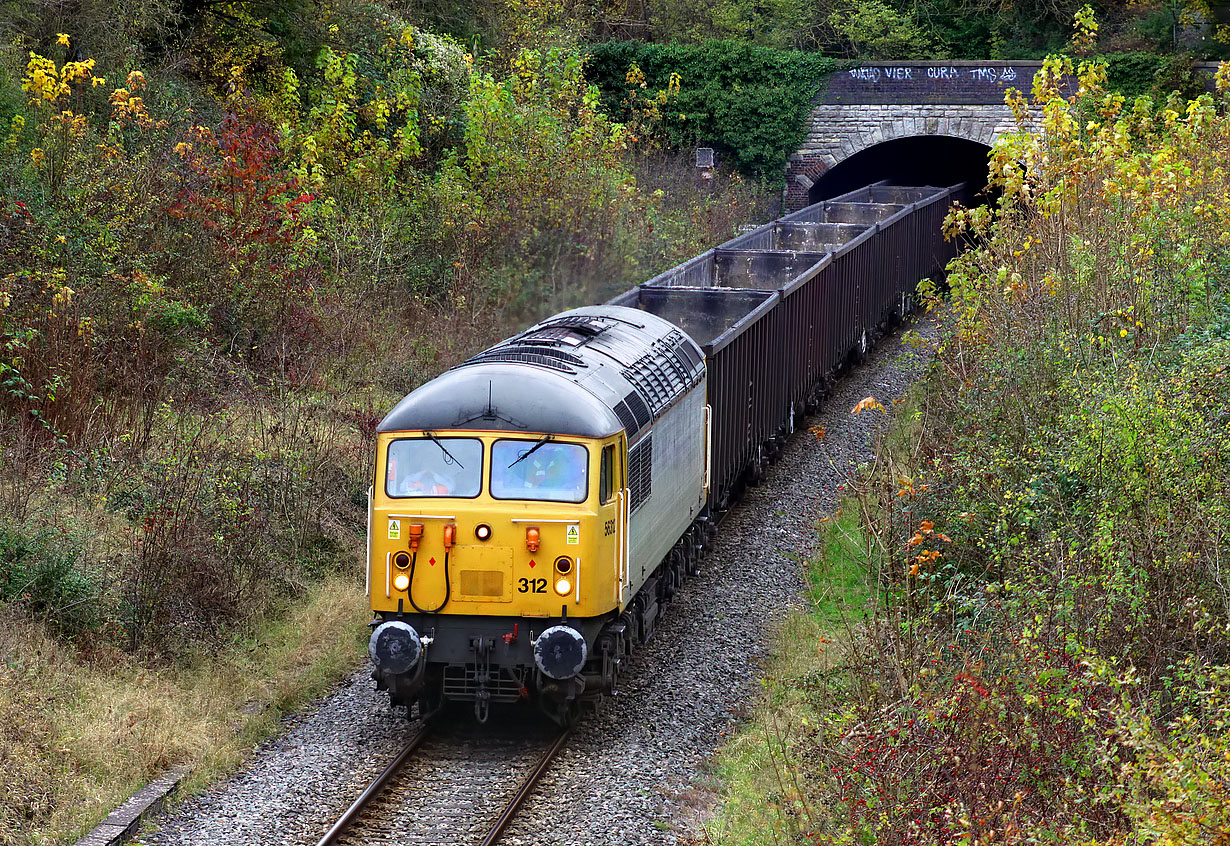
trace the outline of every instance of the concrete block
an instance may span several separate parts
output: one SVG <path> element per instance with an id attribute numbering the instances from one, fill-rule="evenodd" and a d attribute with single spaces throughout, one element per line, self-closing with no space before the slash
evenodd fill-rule
<path id="1" fill-rule="evenodd" d="M 132 836 L 124 826 L 118 826 L 103 824 L 97 827 L 84 837 L 77 841 L 76 846 L 117 846 Z"/>
<path id="2" fill-rule="evenodd" d="M 186 767 L 177 767 L 151 782 L 117 808 L 96 828 L 77 842 L 74 846 L 117 846 L 135 836 L 144 821 L 164 807 L 167 798 L 174 793 L 189 771 Z"/>

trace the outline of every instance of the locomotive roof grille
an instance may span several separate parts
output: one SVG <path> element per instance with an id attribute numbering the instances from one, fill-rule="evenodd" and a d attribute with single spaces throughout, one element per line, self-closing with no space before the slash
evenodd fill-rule
<path id="1" fill-rule="evenodd" d="M 636 434 L 641 428 L 626 399 L 616 404 L 613 410 L 630 438 Z"/>
<path id="2" fill-rule="evenodd" d="M 701 358 L 695 355 L 694 347 L 682 333 L 674 333 L 670 337 L 675 343 L 674 356 L 683 368 L 685 373 L 689 374 L 693 372 L 701 362 Z"/>
<path id="3" fill-rule="evenodd" d="M 643 362 L 639 362 L 627 368 L 623 372 L 624 377 L 635 386 L 636 391 L 654 415 L 661 410 L 671 398 L 672 394 L 667 387 L 663 385 L 659 375 L 655 369 Z"/>
<path id="4" fill-rule="evenodd" d="M 557 350 L 542 348 L 527 348 L 519 346 L 509 346 L 496 348 L 480 354 L 466 361 L 465 364 L 509 362 L 537 365 L 568 374 L 576 374 L 576 367 L 584 368 L 586 364 L 582 359 Z"/>
<path id="5" fill-rule="evenodd" d="M 591 337 L 607 330 L 613 324 L 610 320 L 604 317 L 588 315 L 569 315 L 543 324 L 543 328 L 552 327 L 565 327 L 579 334 Z"/>
<path id="6" fill-rule="evenodd" d="M 545 356 L 574 367 L 587 368 L 587 364 L 581 357 L 566 351 L 544 346 L 531 346 L 524 344 L 508 344 L 493 348 L 478 354 L 470 359 L 466 363 L 484 362 L 502 360 L 499 356 L 509 353 L 520 353 L 538 356 Z"/>
<path id="7" fill-rule="evenodd" d="M 687 346 L 680 333 L 673 333 L 663 340 L 665 355 L 664 363 L 669 367 L 673 380 L 677 380 L 681 387 L 686 387 L 690 376 L 695 366 L 681 350 Z"/>
<path id="8" fill-rule="evenodd" d="M 634 428 L 627 430 L 630 436 L 648 425 L 653 420 L 653 416 L 647 404 L 638 391 L 632 390 L 624 398 L 622 403 L 628 407 L 634 418 L 636 424 Z"/>
<path id="9" fill-rule="evenodd" d="M 632 362 L 622 370 L 622 375 L 636 388 L 636 392 L 653 414 L 660 413 L 679 395 L 695 384 L 698 379 L 697 368 L 701 360 L 694 355 L 685 336 L 676 330 L 651 344 L 650 354 Z"/>

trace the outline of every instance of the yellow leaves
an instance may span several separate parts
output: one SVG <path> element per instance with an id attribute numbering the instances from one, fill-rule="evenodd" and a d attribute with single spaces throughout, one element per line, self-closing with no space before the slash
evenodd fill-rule
<path id="1" fill-rule="evenodd" d="M 1216 89 L 1223 94 L 1230 93 L 1230 62 L 1222 61 L 1219 65 L 1214 77 Z"/>
<path id="2" fill-rule="evenodd" d="M 114 89 L 108 100 L 112 107 L 112 119 L 120 126 L 133 126 L 143 129 L 160 128 L 166 125 L 166 121 L 155 121 L 149 114 L 142 97 L 133 95 L 147 84 L 142 72 L 135 70 L 128 74 L 126 81 L 128 87 Z"/>
<path id="3" fill-rule="evenodd" d="M 106 81 L 100 77 L 93 77 L 94 59 L 67 62 L 60 68 L 52 60 L 31 51 L 27 65 L 26 74 L 22 84 L 22 89 L 31 95 L 31 105 L 57 108 L 60 100 L 69 96 L 72 92 L 74 84 L 81 83 L 89 78 L 92 88 Z"/>
<path id="4" fill-rule="evenodd" d="M 14 116 L 11 121 L 10 128 L 10 132 L 4 143 L 5 149 L 12 150 L 16 147 L 25 128 L 25 117 L 19 114 Z"/>
<path id="5" fill-rule="evenodd" d="M 66 33 L 57 33 L 56 44 L 63 47 L 68 48 L 70 47 L 70 36 Z"/>
<path id="6" fill-rule="evenodd" d="M 865 411 L 877 410 L 887 415 L 887 411 L 883 405 L 874 397 L 868 396 L 858 402 L 851 410 L 850 414 L 860 414 Z"/>
<path id="7" fill-rule="evenodd" d="M 815 437 L 817 441 L 823 440 L 826 436 L 826 429 L 822 426 L 815 426 L 808 429 Z"/>

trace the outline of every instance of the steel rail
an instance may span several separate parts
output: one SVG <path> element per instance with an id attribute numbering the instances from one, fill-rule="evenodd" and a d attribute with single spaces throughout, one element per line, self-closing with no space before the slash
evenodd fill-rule
<path id="1" fill-rule="evenodd" d="M 566 728 L 560 734 L 553 744 L 543 755 L 525 779 L 514 796 L 509 802 L 500 816 L 490 828 L 480 846 L 494 846 L 540 778 L 546 771 L 554 758 L 563 747 L 571 735 L 571 728 Z"/>
<path id="2" fill-rule="evenodd" d="M 362 810 L 383 788 L 400 769 L 426 738 L 429 732 L 428 727 L 423 727 L 408 742 L 406 746 L 399 754 L 371 783 L 322 838 L 318 841 L 317 846 L 330 846 L 338 841 L 340 836 L 359 814 Z"/>

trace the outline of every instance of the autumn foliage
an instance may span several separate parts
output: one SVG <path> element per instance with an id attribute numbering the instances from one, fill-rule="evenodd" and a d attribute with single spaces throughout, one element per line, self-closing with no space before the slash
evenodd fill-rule
<path id="1" fill-rule="evenodd" d="M 1104 89 L 1104 67 L 1053 59 L 1038 76 L 1030 96 L 1009 94 L 1021 130 L 1002 137 L 989 157 L 993 202 L 953 213 L 947 225 L 970 246 L 949 268 L 948 290 L 933 299 L 946 331 L 932 371 L 916 392 L 915 412 L 853 488 L 874 601 L 870 619 L 851 628 L 849 649 L 836 667 L 805 679 L 799 695 L 816 710 L 783 741 L 784 763 L 802 774 L 781 780 L 778 827 L 786 842 L 985 844 L 1040 842 L 1202 844 L 1230 842 L 1230 703 L 1230 605 L 1225 555 L 1230 517 L 1230 179 L 1224 160 L 1230 145 L 1230 76 L 1219 72 L 1217 91 L 1194 100 L 1127 100 Z M 1080 77 L 1080 92 L 1064 98 L 1057 82 L 1068 73 Z"/>

